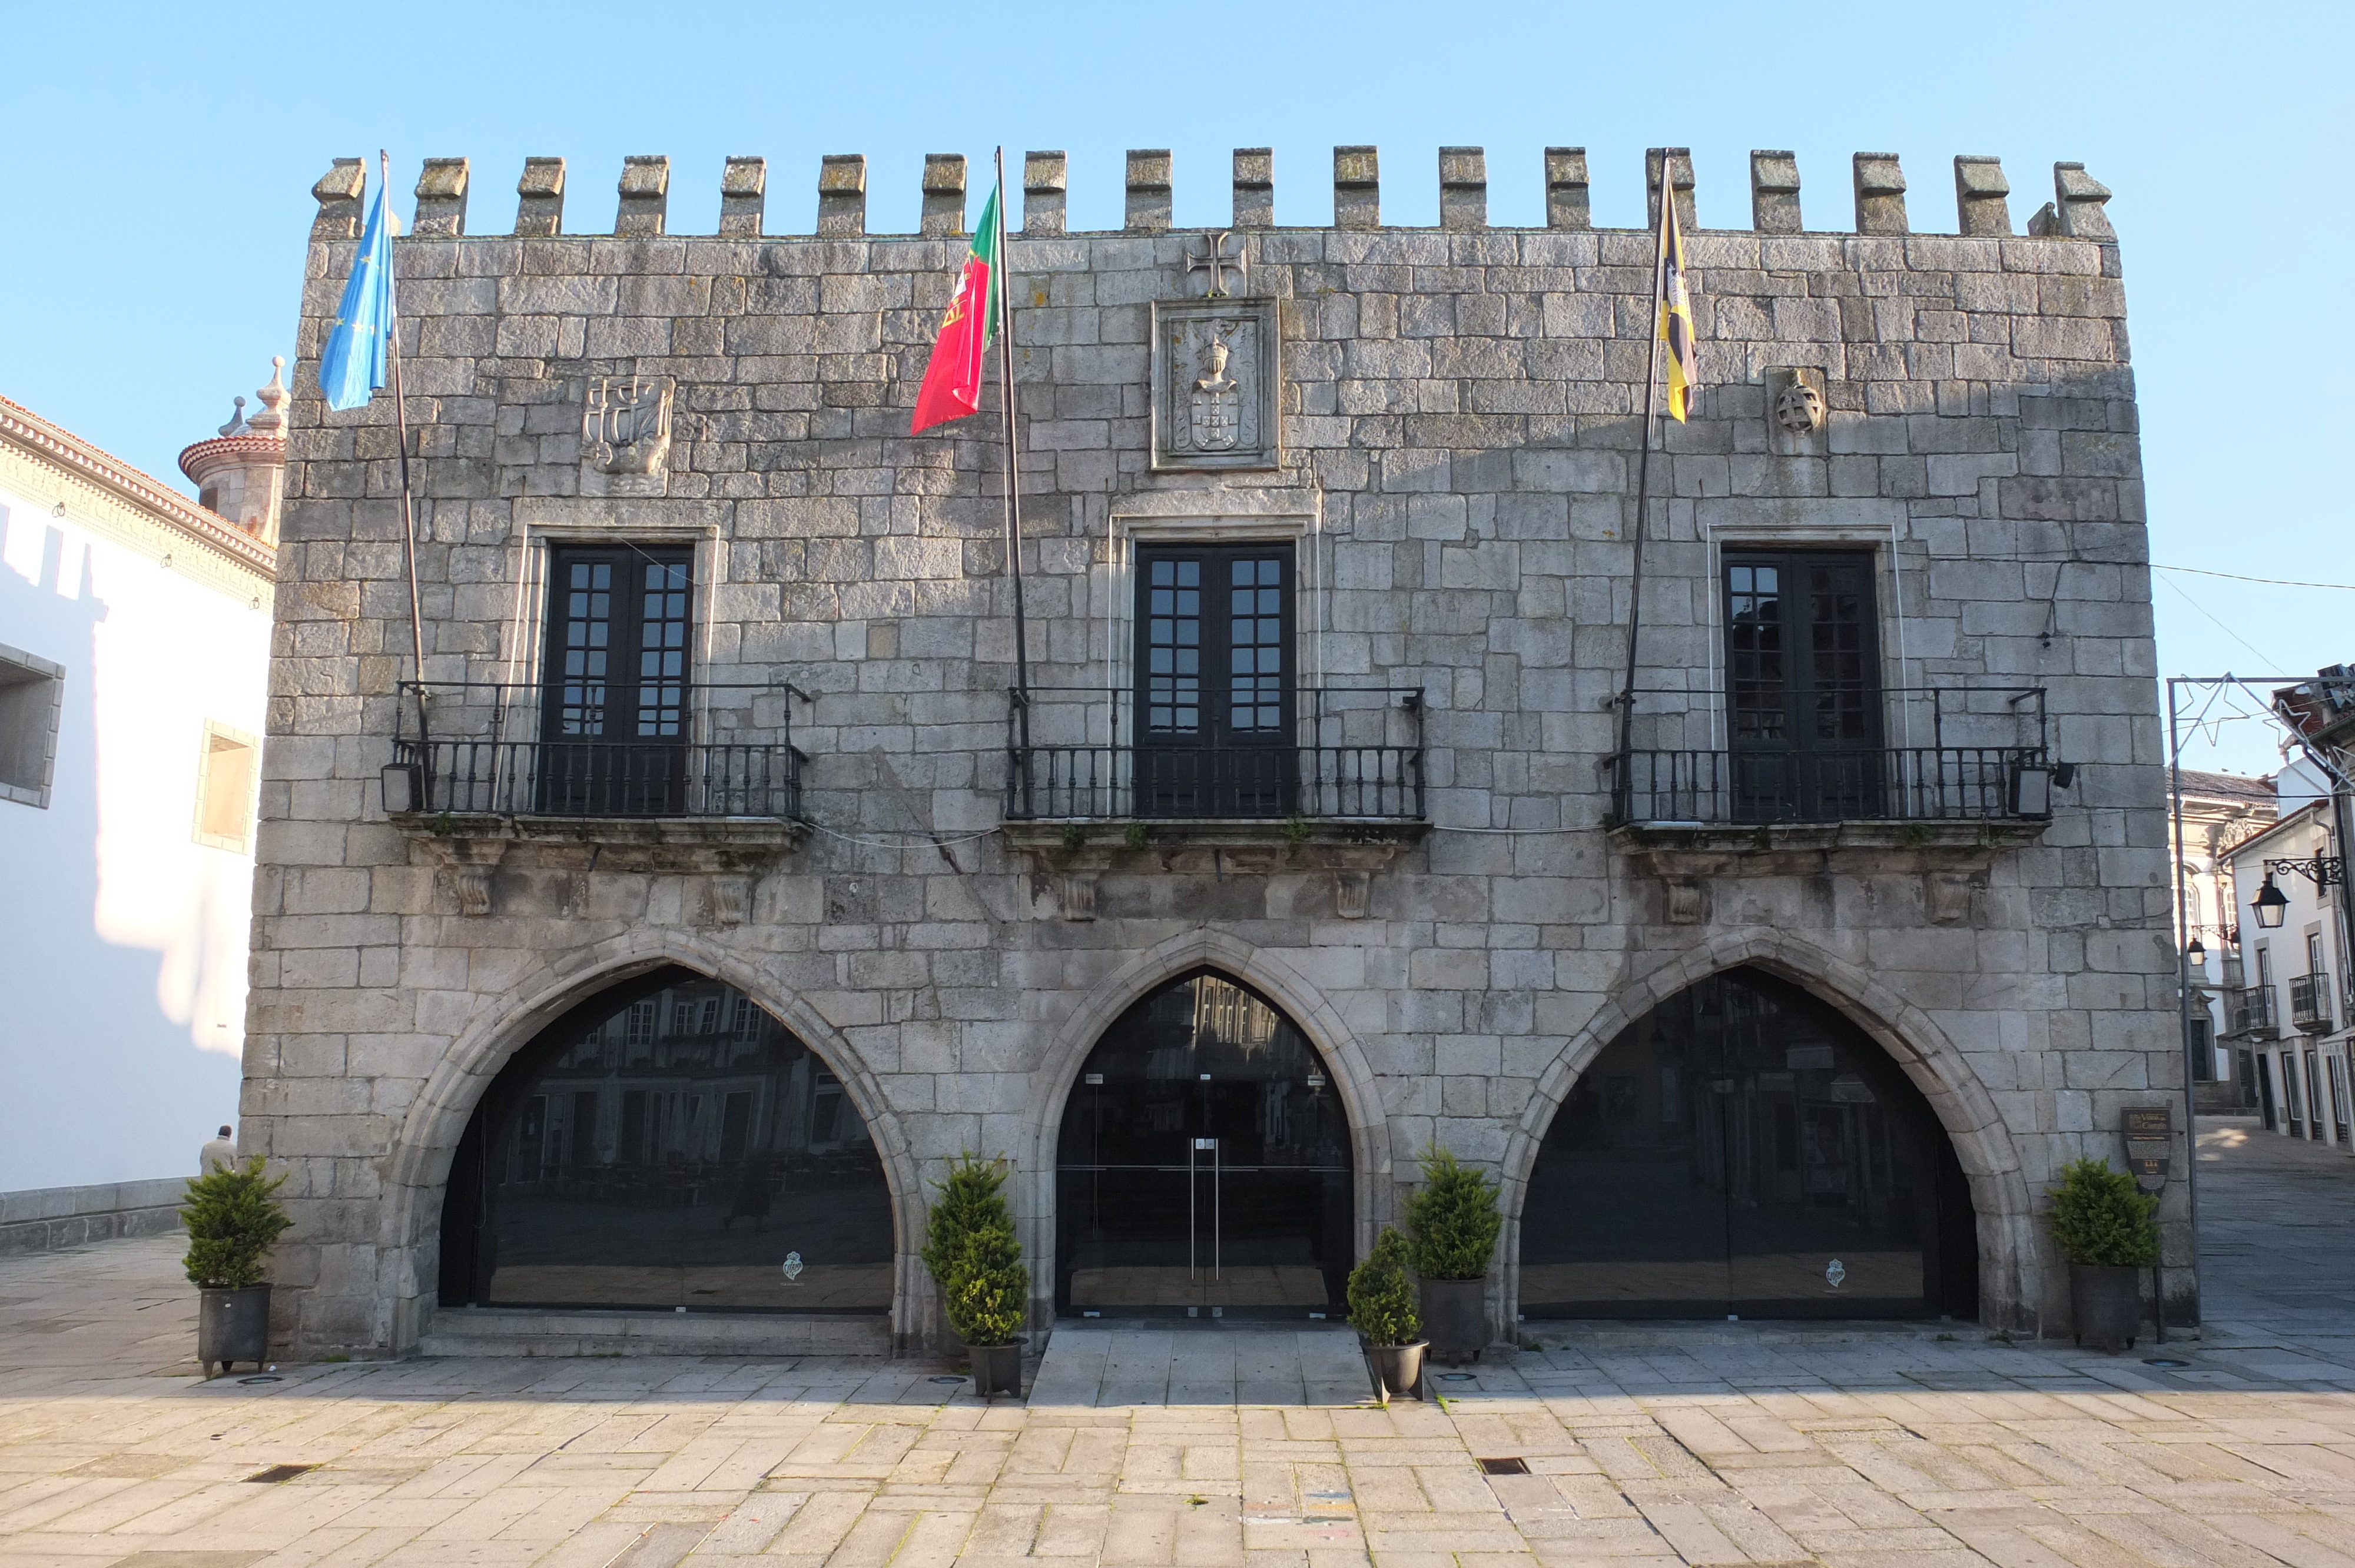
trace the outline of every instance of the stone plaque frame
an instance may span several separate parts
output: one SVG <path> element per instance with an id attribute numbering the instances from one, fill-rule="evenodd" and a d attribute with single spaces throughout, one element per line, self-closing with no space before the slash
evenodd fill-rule
<path id="1" fill-rule="evenodd" d="M 1279 466 L 1280 442 L 1277 422 L 1280 307 L 1274 299 L 1218 298 L 1156 302 L 1152 304 L 1152 469 L 1156 471 L 1219 471 L 1271 470 Z M 1234 391 L 1197 410 L 1198 384 L 1207 378 L 1201 356 L 1213 332 L 1229 347 L 1222 376 L 1235 384 Z M 1207 417 L 1215 424 L 1231 419 L 1235 428 L 1230 446 L 1197 439 Z"/>

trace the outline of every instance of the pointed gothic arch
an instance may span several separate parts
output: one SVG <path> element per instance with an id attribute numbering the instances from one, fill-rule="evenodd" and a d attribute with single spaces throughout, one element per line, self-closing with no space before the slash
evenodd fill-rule
<path id="1" fill-rule="evenodd" d="M 1021 1156 L 1028 1166 L 1020 1187 L 1031 1255 L 1042 1259 L 1059 1256 L 1055 1195 L 1059 1142 L 1065 1117 L 1088 1057 L 1129 1011 L 1164 987 L 1201 970 L 1224 976 L 1263 997 L 1295 1026 L 1331 1072 L 1333 1088 L 1346 1115 L 1351 1169 L 1349 1247 L 1353 1258 L 1369 1245 L 1391 1183 L 1392 1162 L 1389 1124 L 1370 1063 L 1340 1013 L 1315 985 L 1281 959 L 1222 932 L 1201 928 L 1166 940 L 1134 958 L 1094 986 L 1060 1022 L 1034 1075 L 1035 1092 L 1026 1112 Z M 1057 1284 L 1052 1269 L 1039 1268 L 1033 1275 L 1034 1316 L 1043 1319 L 1053 1313 Z"/>
<path id="2" fill-rule="evenodd" d="M 2019 1154 L 1994 1102 L 1965 1053 L 1925 1011 L 1887 987 L 1860 967 L 1787 931 L 1753 930 L 1723 935 L 1680 954 L 1668 956 L 1604 1003 L 1541 1077 L 1508 1136 L 1501 1173 L 1504 1206 L 1512 1222 L 1505 1228 L 1503 1262 L 1508 1313 L 1520 1309 L 1523 1218 L 1540 1148 L 1573 1086 L 1611 1044 L 1655 1010 L 1711 977 L 1745 966 L 1787 982 L 1835 1012 L 1879 1047 L 1926 1104 L 1961 1170 L 1974 1216 L 1979 1315 L 1990 1322 L 1991 1302 L 2033 1302 L 2040 1298 L 2033 1202 Z"/>
<path id="3" fill-rule="evenodd" d="M 479 997 L 453 1043 L 437 1059 L 402 1120 L 387 1158 L 378 1241 L 393 1288 L 379 1298 L 377 1342 L 410 1349 L 424 1330 L 437 1295 L 443 1201 L 453 1161 L 484 1096 L 515 1055 L 585 1001 L 671 966 L 721 982 L 751 1000 L 826 1065 L 871 1137 L 889 1194 L 893 1234 L 891 1327 L 895 1343 L 904 1340 L 912 1317 L 909 1304 L 929 1282 L 914 1249 L 921 1242 L 923 1212 L 914 1153 L 873 1072 L 847 1039 L 798 997 L 775 988 L 754 962 L 678 932 L 634 931 L 541 963 L 502 993 Z"/>

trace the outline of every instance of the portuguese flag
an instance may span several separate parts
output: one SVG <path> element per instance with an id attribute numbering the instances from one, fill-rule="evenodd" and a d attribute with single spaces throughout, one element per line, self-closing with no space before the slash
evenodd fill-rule
<path id="1" fill-rule="evenodd" d="M 945 313 L 916 402 L 911 434 L 977 412 L 983 383 L 986 351 L 998 330 L 1004 237 L 1000 189 L 995 187 L 980 216 L 954 296 Z"/>

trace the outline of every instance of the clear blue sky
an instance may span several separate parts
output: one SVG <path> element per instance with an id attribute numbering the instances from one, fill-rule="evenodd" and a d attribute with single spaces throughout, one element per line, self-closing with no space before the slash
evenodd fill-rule
<path id="1" fill-rule="evenodd" d="M 335 155 L 392 150 L 401 212 L 422 155 L 471 156 L 475 229 L 507 228 L 524 155 L 569 158 L 568 228 L 609 228 L 624 154 L 672 156 L 674 231 L 711 231 L 725 154 L 769 158 L 771 228 L 807 231 L 820 154 L 868 154 L 872 229 L 913 228 L 923 153 L 1068 148 L 1074 227 L 1117 226 L 1124 148 L 1173 147 L 1179 224 L 1215 224 L 1226 211 L 1229 149 L 1273 145 L 1280 221 L 1328 221 L 1331 144 L 1379 143 L 1390 222 L 1435 222 L 1435 147 L 1467 143 L 1489 149 L 1493 220 L 1541 223 L 1540 149 L 1552 143 L 1590 148 L 1598 224 L 1639 225 L 1645 146 L 1690 145 L 1703 225 L 1747 227 L 1747 151 L 1795 148 L 1811 228 L 1849 226 L 1849 155 L 1860 149 L 1903 154 L 1916 228 L 1953 230 L 1952 155 L 1999 154 L 2013 184 L 2016 223 L 2049 197 L 2051 163 L 2080 159 L 2115 193 L 2140 391 L 2155 561 L 2256 576 L 2355 583 L 2342 480 L 2350 401 L 2338 272 L 2350 260 L 2349 96 L 2328 78 L 2348 57 L 2355 6 L 2047 4 L 1321 5 L 441 5 L 301 8 L 181 5 L 5 5 L 16 151 L 0 164 L 0 391 L 171 481 L 179 447 L 212 431 L 291 344 L 313 182 Z M 2355 595 L 2159 572 L 2156 590 L 2163 672 L 2301 672 L 2355 657 Z M 2258 724 L 2235 723 L 2208 762 L 2254 771 L 2272 765 Z"/>

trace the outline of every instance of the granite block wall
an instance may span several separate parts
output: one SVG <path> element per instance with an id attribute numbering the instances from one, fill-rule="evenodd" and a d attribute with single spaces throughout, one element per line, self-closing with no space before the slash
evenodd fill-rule
<path id="1" fill-rule="evenodd" d="M 1636 746 L 1707 746 L 1721 728 L 1719 556 L 1727 545 L 1849 544 L 1874 556 L 1881 663 L 1893 727 L 1926 746 L 1933 691 L 1993 690 L 1981 730 L 2018 716 L 2004 693 L 2041 693 L 2051 756 L 2078 767 L 2046 822 L 1697 835 L 1618 821 L 1609 782 L 1630 617 L 1653 235 L 1589 228 L 1584 153 L 1548 150 L 1547 228 L 1489 228 L 1480 151 L 1444 149 L 1441 228 L 1382 228 L 1375 149 L 1337 151 L 1335 228 L 1273 226 L 1271 154 L 1236 154 L 1236 273 L 1188 266 L 1216 238 L 1169 229 L 1169 155 L 1131 154 L 1126 229 L 1066 233 L 1062 155 L 1030 154 L 1008 273 L 1022 450 L 1022 578 L 1032 684 L 1099 690 L 1125 679 L 1131 560 L 1140 542 L 1191 536 L 1294 539 L 1300 561 L 1299 664 L 1314 683 L 1420 688 L 1426 823 L 1366 835 L 1158 831 L 1140 848 L 1121 823 L 1007 821 L 1007 697 L 1016 665 L 998 429 L 987 415 L 911 437 L 909 409 L 968 242 L 963 161 L 927 163 L 922 236 L 866 235 L 864 160 L 825 161 L 815 234 L 764 233 L 765 165 L 730 161 L 720 236 L 666 233 L 667 163 L 630 161 L 616 236 L 564 233 L 561 161 L 525 169 L 512 233 L 469 232 L 464 162 L 429 164 L 412 236 L 397 243 L 425 675 L 438 682 L 529 679 L 538 659 L 546 546 L 581 537 L 686 543 L 698 553 L 699 664 L 710 679 L 774 687 L 766 713 L 806 755 L 799 829 L 768 837 L 671 832 L 594 842 L 520 821 L 396 822 L 380 797 L 412 640 L 391 397 L 340 414 L 320 401 L 314 366 L 354 252 L 362 194 L 354 160 L 325 177 L 304 278 L 261 842 L 244 1137 L 295 1172 L 279 1308 L 300 1346 L 403 1350 L 431 1319 L 442 1182 L 481 1088 L 533 1030 L 601 983 L 663 960 L 688 963 L 755 994 L 836 1066 L 875 1131 L 900 1205 L 900 1342 L 938 1333 L 916 1245 L 929 1178 L 964 1149 L 1007 1156 L 1033 1255 L 1051 1255 L 1053 1130 L 1071 1074 L 1110 1020 L 1159 980 L 1213 963 L 1283 1004 L 1333 1062 L 1357 1131 L 1359 1243 L 1395 1213 L 1416 1151 L 1433 1139 L 1497 1171 L 1514 1206 L 1555 1105 L 1616 1029 L 1695 979 L 1734 963 L 1761 963 L 1833 1001 L 1908 1066 L 1953 1137 L 1977 1208 L 1983 1321 L 2033 1333 L 2066 1324 L 2065 1279 L 2033 1215 L 2055 1168 L 2082 1151 L 2115 1154 L 2121 1109 L 2181 1098 L 2143 503 L 2119 253 L 2097 183 L 2061 164 L 2053 202 L 2015 234 L 1998 164 L 1956 160 L 1959 234 L 1911 233 L 1897 160 L 1859 157 L 1852 231 L 1806 231 L 1789 154 L 1753 157 L 1754 230 L 1689 234 L 1704 392 L 1652 458 L 1638 667 Z M 1156 471 L 1151 415 L 1154 308 L 1217 285 L 1275 309 L 1281 450 L 1260 471 Z M 608 474 L 583 450 L 591 387 L 631 376 L 674 384 L 667 461 L 652 475 Z M 2179 1319 L 2197 1311 L 2182 1200 L 2164 1210 Z M 1511 1225 L 1489 1303 L 1500 1335 L 1516 1308 Z M 1778 419 L 1778 389 L 1806 383 L 1820 403 L 1812 429 Z M 1668 149 L 1646 175 L 1689 207 L 1690 160 Z"/>

